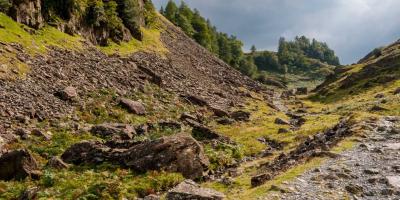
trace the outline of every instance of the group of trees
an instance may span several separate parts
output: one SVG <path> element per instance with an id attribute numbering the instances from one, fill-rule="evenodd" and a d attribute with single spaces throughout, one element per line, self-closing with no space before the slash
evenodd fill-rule
<path id="1" fill-rule="evenodd" d="M 278 55 L 280 60 L 282 64 L 285 64 L 291 66 L 297 66 L 302 67 L 307 63 L 304 63 L 305 58 L 310 58 L 317 59 L 330 65 L 339 65 L 339 58 L 335 55 L 334 51 L 329 48 L 327 44 L 323 42 L 318 42 L 315 38 L 310 43 L 310 39 L 304 36 L 298 37 L 298 36 L 292 41 L 286 41 L 285 38 L 280 38 L 279 43 Z"/>
<path id="2" fill-rule="evenodd" d="M 281 73 L 320 73 L 327 74 L 326 66 L 329 65 L 336 66 L 340 65 L 339 58 L 335 54 L 335 53 L 326 43 L 317 41 L 315 38 L 311 40 L 305 36 L 297 37 L 292 41 L 288 41 L 284 38 L 280 38 L 279 43 L 278 52 L 263 51 L 257 52 L 255 47 L 252 47 L 252 52 L 247 56 L 253 57 L 258 70 Z"/>
<path id="3" fill-rule="evenodd" d="M 255 76 L 257 72 L 257 68 L 252 59 L 244 55 L 242 48 L 244 44 L 234 36 L 219 32 L 216 27 L 212 25 L 210 21 L 201 16 L 198 10 L 189 8 L 183 0 L 179 6 L 172 0 L 170 0 L 167 4 L 165 8 L 161 8 L 160 13 L 162 14 L 173 23 L 181 28 L 184 32 L 198 43 L 209 50 L 230 65 L 245 74 L 251 77 Z"/>

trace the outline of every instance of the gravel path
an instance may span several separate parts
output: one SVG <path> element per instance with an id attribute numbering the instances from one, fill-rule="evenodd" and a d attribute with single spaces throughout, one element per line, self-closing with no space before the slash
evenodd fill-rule
<path id="1" fill-rule="evenodd" d="M 352 150 L 342 153 L 339 158 L 328 161 L 318 168 L 308 171 L 291 182 L 284 184 L 280 186 L 283 192 L 271 194 L 264 199 L 286 199 L 290 200 L 307 199 L 313 200 L 318 199 L 324 200 L 339 199 L 369 199 L 373 200 L 378 199 L 400 199 L 400 118 L 390 117 L 374 122 L 367 122 L 365 125 L 365 134 L 366 136 L 358 146 Z"/>

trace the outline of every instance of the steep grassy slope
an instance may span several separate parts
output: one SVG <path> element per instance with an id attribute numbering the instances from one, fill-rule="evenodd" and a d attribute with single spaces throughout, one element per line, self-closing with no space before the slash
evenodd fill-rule
<path id="1" fill-rule="evenodd" d="M 316 93 L 311 99 L 325 103 L 332 103 L 338 105 L 340 110 L 360 110 L 369 111 L 374 105 L 384 107 L 380 110 L 374 110 L 377 112 L 395 115 L 399 115 L 400 111 L 398 106 L 399 102 L 398 96 L 393 93 L 400 85 L 400 40 L 388 46 L 380 49 L 377 49 L 370 53 L 357 64 L 336 69 L 336 73 L 328 78 L 327 80 L 316 89 Z"/>

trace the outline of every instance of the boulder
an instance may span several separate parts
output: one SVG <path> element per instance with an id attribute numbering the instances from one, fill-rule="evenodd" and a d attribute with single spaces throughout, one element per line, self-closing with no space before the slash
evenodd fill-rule
<path id="1" fill-rule="evenodd" d="M 191 114 L 185 112 L 185 113 L 182 114 L 180 118 L 181 120 L 186 121 L 186 119 L 190 119 L 191 120 L 197 121 L 199 119 L 197 117 Z"/>
<path id="2" fill-rule="evenodd" d="M 217 122 L 218 123 L 224 125 L 230 125 L 236 122 L 235 121 L 235 120 L 228 118 L 224 117 L 216 120 Z"/>
<path id="3" fill-rule="evenodd" d="M 289 133 L 290 131 L 284 128 L 279 128 L 278 133 L 281 134 L 285 133 Z"/>
<path id="4" fill-rule="evenodd" d="M 249 121 L 251 114 L 249 112 L 243 111 L 234 111 L 236 112 L 232 112 L 231 115 L 232 118 L 237 121 Z"/>
<path id="5" fill-rule="evenodd" d="M 110 140 L 129 140 L 133 138 L 136 134 L 135 128 L 129 125 L 125 124 L 100 124 L 102 125 L 97 125 L 92 127 L 90 131 L 90 133 L 103 139 Z"/>
<path id="6" fill-rule="evenodd" d="M 220 117 L 229 117 L 229 113 L 226 111 L 220 108 L 215 107 L 211 107 L 211 109 L 213 112 L 215 116 Z"/>
<path id="7" fill-rule="evenodd" d="M 400 87 L 398 88 L 395 90 L 394 90 L 393 94 L 396 95 L 400 94 Z"/>
<path id="8" fill-rule="evenodd" d="M 251 183 L 252 187 L 256 187 L 262 185 L 266 182 L 272 179 L 272 175 L 268 173 L 263 173 L 265 174 L 262 174 L 255 176 L 251 178 Z"/>
<path id="9" fill-rule="evenodd" d="M 202 97 L 193 95 L 187 95 L 183 97 L 185 98 L 183 99 L 186 99 L 189 103 L 200 106 L 205 106 L 209 105 L 207 101 Z"/>
<path id="10" fill-rule="evenodd" d="M 152 195 L 149 195 L 143 198 L 143 200 L 160 200 L 161 198 L 161 197 L 154 194 L 150 194 Z"/>
<path id="11" fill-rule="evenodd" d="M 208 127 L 195 121 L 191 120 L 187 120 L 188 124 L 193 127 L 192 132 L 192 136 L 196 139 L 200 141 L 209 140 L 221 140 L 227 142 L 229 141 L 229 138 L 225 137 L 212 130 Z"/>
<path id="12" fill-rule="evenodd" d="M 290 122 L 286 120 L 280 118 L 276 118 L 275 120 L 275 124 L 284 125 L 290 125 Z"/>
<path id="13" fill-rule="evenodd" d="M 387 111 L 387 109 L 382 107 L 378 105 L 374 105 L 370 110 L 371 111 Z"/>
<path id="14" fill-rule="evenodd" d="M 191 137 L 186 135 L 174 135 L 176 136 L 164 137 L 157 140 L 133 145 L 127 145 L 128 149 L 112 148 L 103 143 L 95 141 L 87 141 L 76 144 L 67 149 L 62 156 L 63 160 L 68 163 L 79 164 L 95 164 L 105 162 L 109 162 L 133 169 L 140 172 L 143 172 L 147 170 L 163 170 L 173 172 L 180 172 L 184 177 L 192 179 L 200 178 L 209 165 L 209 162 L 204 153 L 202 146 L 195 140 Z"/>
<path id="15" fill-rule="evenodd" d="M 296 89 L 296 95 L 307 95 L 308 93 L 308 88 L 304 87 L 300 87 Z"/>
<path id="16" fill-rule="evenodd" d="M 124 98 L 122 98 L 119 100 L 119 104 L 125 108 L 130 112 L 134 114 L 140 115 L 144 115 L 146 114 L 146 110 L 142 103 L 128 99 Z"/>
<path id="17" fill-rule="evenodd" d="M 47 166 L 54 169 L 60 169 L 58 170 L 65 169 L 69 168 L 69 165 L 64 162 L 64 161 L 57 157 L 53 157 L 48 161 Z"/>
<path id="18" fill-rule="evenodd" d="M 57 92 L 56 95 L 57 96 L 61 99 L 65 101 L 69 101 L 74 100 L 78 97 L 78 94 L 75 88 L 70 86 L 67 87 Z"/>
<path id="19" fill-rule="evenodd" d="M 25 129 L 20 128 L 16 130 L 14 134 L 18 136 L 23 140 L 25 140 L 29 138 L 30 134 L 30 133 L 29 131 Z"/>
<path id="20" fill-rule="evenodd" d="M 378 93 L 380 94 L 375 95 L 375 98 L 380 99 L 385 97 L 386 96 L 382 93 Z"/>
<path id="21" fill-rule="evenodd" d="M 18 180 L 22 180 L 29 176 L 34 179 L 38 179 L 41 174 L 38 170 L 38 165 L 34 157 L 30 153 L 29 151 L 25 150 L 13 150 L 15 151 L 8 152 L 4 154 L 0 158 L 0 180 L 8 181 L 14 179 Z"/>
<path id="22" fill-rule="evenodd" d="M 37 195 L 40 190 L 40 188 L 38 187 L 27 188 L 19 197 L 18 200 L 33 200 L 37 199 Z"/>
<path id="23" fill-rule="evenodd" d="M 395 189 L 400 189 L 400 176 L 386 176 L 386 181 L 389 186 Z"/>
<path id="24" fill-rule="evenodd" d="M 185 181 L 181 183 L 174 188 L 169 191 L 168 192 L 166 198 L 168 200 L 221 200 L 225 198 L 224 194 L 214 190 L 206 188 L 202 188 L 197 184 L 194 182 L 190 180 L 185 180 Z"/>
<path id="25" fill-rule="evenodd" d="M 41 137 L 46 140 L 49 141 L 52 139 L 52 135 L 49 133 L 45 133 L 42 131 L 38 129 L 35 129 L 31 131 L 32 135 L 34 135 L 40 137 Z"/>

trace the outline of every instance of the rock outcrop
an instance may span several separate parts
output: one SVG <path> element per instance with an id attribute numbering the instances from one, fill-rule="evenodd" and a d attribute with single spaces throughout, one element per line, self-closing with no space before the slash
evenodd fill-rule
<path id="1" fill-rule="evenodd" d="M 195 179 L 201 177 L 209 164 L 208 160 L 204 154 L 203 149 L 199 143 L 190 136 L 182 135 L 175 135 L 177 136 L 166 137 L 153 141 L 138 144 L 134 144 L 128 148 L 124 149 L 118 148 L 112 148 L 101 142 L 84 142 L 76 144 L 67 149 L 62 156 L 63 160 L 68 163 L 79 164 L 84 164 L 109 162 L 133 169 L 137 171 L 156 170 L 163 170 L 182 173 L 186 178 Z"/>
<path id="2" fill-rule="evenodd" d="M 24 179 L 29 176 L 34 179 L 38 179 L 41 174 L 37 163 L 34 157 L 26 150 L 17 150 L 8 152 L 0 156 L 0 180 L 8 181 L 13 179 L 20 180 Z"/>
<path id="3" fill-rule="evenodd" d="M 11 17 L 16 21 L 36 29 L 40 28 L 44 26 L 45 21 L 42 14 L 42 4 L 41 0 L 15 0 L 13 1 L 12 2 L 12 6 L 8 12 Z"/>

